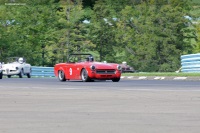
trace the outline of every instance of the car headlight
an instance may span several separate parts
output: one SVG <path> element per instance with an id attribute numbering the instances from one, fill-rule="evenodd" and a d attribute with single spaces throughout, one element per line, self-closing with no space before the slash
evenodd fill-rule
<path id="1" fill-rule="evenodd" d="M 122 70 L 122 66 L 118 65 L 117 68 L 118 70 Z"/>
<path id="2" fill-rule="evenodd" d="M 95 70 L 96 67 L 93 65 L 91 65 L 90 68 L 91 70 Z"/>

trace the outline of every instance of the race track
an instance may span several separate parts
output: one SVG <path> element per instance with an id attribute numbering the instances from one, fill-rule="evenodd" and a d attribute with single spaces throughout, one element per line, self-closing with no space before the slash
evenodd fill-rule
<path id="1" fill-rule="evenodd" d="M 110 81 L 83 82 L 79 81 L 60 82 L 54 78 L 25 78 L 21 79 L 17 78 L 5 78 L 0 81 L 0 133 L 199 133 L 200 129 L 200 81 L 185 81 L 151 80 L 121 80 L 120 82 L 114 83 Z"/>

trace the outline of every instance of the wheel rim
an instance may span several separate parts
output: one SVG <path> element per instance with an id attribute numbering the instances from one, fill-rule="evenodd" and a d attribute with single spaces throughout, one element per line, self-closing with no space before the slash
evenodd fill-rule
<path id="1" fill-rule="evenodd" d="M 82 79 L 85 80 L 86 80 L 88 75 L 87 74 L 86 70 L 83 70 L 82 75 Z"/>
<path id="2" fill-rule="evenodd" d="M 63 71 L 59 71 L 59 79 L 62 80 L 64 76 L 64 75 Z"/>

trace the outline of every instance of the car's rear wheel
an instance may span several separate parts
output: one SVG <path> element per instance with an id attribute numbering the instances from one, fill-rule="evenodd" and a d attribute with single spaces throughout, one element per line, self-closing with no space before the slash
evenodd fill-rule
<path id="1" fill-rule="evenodd" d="M 87 69 L 82 69 L 81 74 L 81 78 L 83 82 L 87 82 L 91 80 L 90 79 L 86 70 Z"/>
<path id="2" fill-rule="evenodd" d="M 115 78 L 111 80 L 114 82 L 119 82 L 120 80 L 120 78 Z"/>
<path id="3" fill-rule="evenodd" d="M 2 71 L 0 74 L 0 79 L 2 79 L 3 75 Z"/>
<path id="4" fill-rule="evenodd" d="M 63 82 L 63 81 L 67 81 L 66 80 L 65 74 L 63 70 L 59 70 L 58 73 L 58 79 Z"/>
<path id="5" fill-rule="evenodd" d="M 30 67 L 30 72 L 28 73 L 27 74 L 27 78 L 31 78 L 31 68 Z"/>
<path id="6" fill-rule="evenodd" d="M 8 78 L 11 78 L 11 75 L 7 75 Z"/>
<path id="7" fill-rule="evenodd" d="M 31 78 L 31 74 L 29 72 L 27 75 L 28 78 Z"/>
<path id="8" fill-rule="evenodd" d="M 22 69 L 19 74 L 19 78 L 23 78 L 23 69 Z"/>

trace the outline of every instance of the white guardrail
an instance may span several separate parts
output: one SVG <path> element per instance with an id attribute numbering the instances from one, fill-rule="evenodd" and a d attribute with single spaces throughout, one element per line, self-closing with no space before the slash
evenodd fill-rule
<path id="1" fill-rule="evenodd" d="M 196 53 L 198 54 L 194 54 L 182 55 L 181 58 L 181 67 L 182 65 L 181 69 L 181 72 L 187 72 L 196 73 L 200 73 L 200 53 Z"/>

